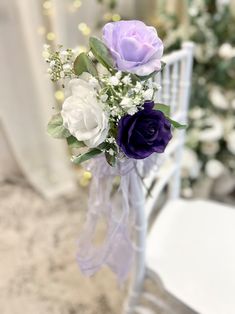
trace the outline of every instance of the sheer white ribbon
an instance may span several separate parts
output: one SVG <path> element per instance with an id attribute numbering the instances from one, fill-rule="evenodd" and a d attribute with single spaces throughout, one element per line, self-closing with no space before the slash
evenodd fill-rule
<path id="1" fill-rule="evenodd" d="M 86 275 L 90 276 L 99 270 L 102 266 L 107 265 L 117 275 L 119 282 L 123 282 L 127 277 L 131 267 L 133 258 L 133 246 L 131 238 L 132 227 L 135 222 L 135 205 L 142 203 L 144 208 L 144 194 L 142 184 L 141 176 L 146 175 L 156 161 L 156 155 L 152 156 L 142 161 L 138 161 L 130 159 L 121 161 L 120 160 L 115 168 L 108 165 L 104 157 L 94 159 L 90 164 L 89 169 L 93 175 L 92 184 L 91 182 L 87 218 L 84 228 L 78 242 L 78 254 L 77 258 L 81 271 Z M 96 228 L 99 219 L 104 219 L 107 225 L 107 230 L 105 238 L 101 245 L 94 245 Z M 116 202 L 111 199 L 113 185 L 113 181 L 116 176 L 120 176 L 120 181 L 119 190 L 121 193 L 121 209 Z"/>

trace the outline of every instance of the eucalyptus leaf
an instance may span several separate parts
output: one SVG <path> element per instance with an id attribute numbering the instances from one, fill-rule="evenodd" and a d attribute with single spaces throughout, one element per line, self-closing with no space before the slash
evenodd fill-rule
<path id="1" fill-rule="evenodd" d="M 115 8 L 117 4 L 117 0 L 110 0 L 109 6 L 110 8 L 110 10 L 116 9 Z"/>
<path id="2" fill-rule="evenodd" d="M 182 124 L 174 120 L 169 117 L 170 113 L 170 106 L 164 104 L 158 103 L 156 105 L 155 103 L 154 109 L 157 110 L 161 111 L 171 123 L 175 128 L 179 129 L 183 129 L 187 128 L 187 125 Z"/>
<path id="3" fill-rule="evenodd" d="M 98 76 L 98 73 L 96 68 L 94 64 L 87 55 L 86 53 L 82 52 L 82 53 L 78 55 L 79 56 L 75 59 L 74 66 L 74 70 L 75 74 L 79 76 L 80 75 L 84 72 L 88 72 L 89 73 L 93 76 Z"/>
<path id="4" fill-rule="evenodd" d="M 106 161 L 107 161 L 110 166 L 114 167 L 116 165 L 116 161 L 117 161 L 115 156 L 113 155 L 111 155 L 107 152 L 105 152 Z"/>
<path id="5" fill-rule="evenodd" d="M 101 154 L 102 153 L 103 153 L 100 149 L 96 148 L 92 148 L 94 149 L 91 149 L 86 153 L 80 155 L 76 157 L 71 161 L 76 164 L 80 164 L 96 156 Z"/>
<path id="6" fill-rule="evenodd" d="M 187 125 L 183 124 L 180 123 L 176 121 L 171 119 L 168 117 L 167 118 L 175 128 L 180 129 L 186 129 L 187 127 Z"/>
<path id="7" fill-rule="evenodd" d="M 67 138 L 71 135 L 69 131 L 63 125 L 63 120 L 60 113 L 53 115 L 47 126 L 47 131 L 52 137 L 57 138 Z"/>
<path id="8" fill-rule="evenodd" d="M 135 74 L 132 73 L 124 72 L 126 75 L 129 74 L 132 82 L 134 83 L 141 82 L 141 78 Z"/>
<path id="9" fill-rule="evenodd" d="M 112 57 L 108 49 L 102 41 L 95 37 L 91 37 L 89 41 L 89 44 L 92 52 L 98 61 L 105 67 L 109 70 L 114 68 L 114 62 Z"/>
<path id="10" fill-rule="evenodd" d="M 107 149 L 109 146 L 110 145 L 106 142 L 104 142 L 97 146 L 98 149 L 103 150 Z"/>
<path id="11" fill-rule="evenodd" d="M 149 74 L 150 75 L 140 76 L 136 76 L 140 79 L 139 80 L 143 81 L 147 80 L 151 78 L 155 75 L 156 75 L 157 72 L 155 71 Z"/>
<path id="12" fill-rule="evenodd" d="M 166 64 L 164 61 L 161 61 L 161 70 L 159 71 L 161 71 L 165 68 Z"/>
<path id="13" fill-rule="evenodd" d="M 154 109 L 157 110 L 158 110 L 164 113 L 164 115 L 168 117 L 170 114 L 170 106 L 164 104 L 158 103 L 156 105 L 155 103 Z"/>
<path id="14" fill-rule="evenodd" d="M 84 142 L 80 141 L 78 141 L 75 137 L 71 135 L 71 137 L 70 135 L 67 139 L 67 143 L 70 148 L 78 148 L 85 147 L 85 146 Z"/>

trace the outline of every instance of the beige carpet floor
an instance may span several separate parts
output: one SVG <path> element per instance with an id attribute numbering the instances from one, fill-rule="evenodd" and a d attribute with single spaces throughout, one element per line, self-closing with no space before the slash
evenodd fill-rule
<path id="1" fill-rule="evenodd" d="M 92 278 L 86 278 L 80 273 L 76 261 L 76 242 L 85 216 L 86 206 L 87 190 L 82 188 L 74 195 L 54 201 L 46 201 L 22 180 L 14 179 L 15 180 L 0 183 L 0 314 L 121 314 L 124 297 L 126 293 L 126 288 L 120 289 L 114 276 L 108 269 L 104 269 Z M 193 314 L 193 312 L 167 293 L 160 287 L 155 288 L 155 292 L 166 305 L 165 309 L 155 309 L 152 313 L 161 314 Z"/>
<path id="2" fill-rule="evenodd" d="M 91 279 L 82 276 L 76 263 L 76 242 L 81 224 L 84 218 L 85 208 L 86 190 L 80 190 L 77 195 L 55 201 L 45 201 L 24 182 L 9 182 L 0 185 L 0 307 L 0 314 L 91 314 L 120 313 L 124 291 L 120 290 L 113 275 L 107 270 L 103 270 Z"/>

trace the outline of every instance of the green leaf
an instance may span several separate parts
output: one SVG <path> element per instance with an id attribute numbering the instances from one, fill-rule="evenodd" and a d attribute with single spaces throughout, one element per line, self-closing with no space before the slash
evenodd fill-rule
<path id="1" fill-rule="evenodd" d="M 134 83 L 141 82 L 141 78 L 135 74 L 126 72 L 124 72 L 126 75 L 129 74 L 131 78 L 132 83 Z"/>
<path id="2" fill-rule="evenodd" d="M 100 153 L 104 153 L 99 149 L 95 148 L 94 149 L 90 149 L 87 153 L 82 154 L 78 156 L 73 159 L 73 163 L 78 164 L 80 164 L 96 156 L 102 154 Z"/>
<path id="3" fill-rule="evenodd" d="M 98 149 L 103 150 L 107 149 L 110 145 L 108 143 L 104 142 L 97 146 Z"/>
<path id="4" fill-rule="evenodd" d="M 52 137 L 57 138 L 67 138 L 71 135 L 69 131 L 63 125 L 63 120 L 60 113 L 53 115 L 52 117 L 48 124 L 47 129 L 47 131 Z"/>
<path id="5" fill-rule="evenodd" d="M 164 104 L 158 103 L 156 105 L 155 103 L 154 109 L 157 110 L 158 110 L 164 113 L 164 115 L 168 117 L 170 114 L 170 106 Z"/>
<path id="6" fill-rule="evenodd" d="M 80 141 L 78 141 L 75 137 L 71 135 L 71 137 L 70 135 L 67 139 L 67 143 L 70 148 L 78 148 L 85 147 L 85 146 L 84 142 Z"/>
<path id="7" fill-rule="evenodd" d="M 115 8 L 117 4 L 117 0 L 110 0 L 110 5 L 109 3 L 110 10 L 116 9 Z"/>
<path id="8" fill-rule="evenodd" d="M 182 124 L 174 120 L 169 117 L 170 113 L 170 106 L 163 104 L 157 103 L 156 105 L 155 103 L 154 109 L 157 110 L 161 111 L 171 123 L 175 128 L 179 129 L 183 129 L 187 128 L 187 125 Z"/>
<path id="9" fill-rule="evenodd" d="M 147 80 L 155 75 L 156 75 L 157 72 L 155 71 L 153 72 L 148 75 L 142 76 L 138 76 L 138 78 L 142 81 L 143 81 Z"/>
<path id="10" fill-rule="evenodd" d="M 162 61 L 161 62 L 161 70 L 159 71 L 163 71 L 166 65 L 166 63 Z"/>
<path id="11" fill-rule="evenodd" d="M 186 129 L 187 127 L 187 125 L 183 124 L 181 124 L 178 122 L 169 118 L 168 116 L 167 118 L 175 128 L 180 129 Z"/>
<path id="12" fill-rule="evenodd" d="M 98 73 L 95 66 L 88 56 L 87 55 L 87 54 L 83 52 L 84 53 L 79 54 L 77 58 L 75 59 L 74 66 L 74 70 L 75 74 L 79 76 L 80 75 L 84 72 L 88 72 L 89 73 L 93 76 L 98 76 Z"/>
<path id="13" fill-rule="evenodd" d="M 97 38 L 93 37 L 91 37 L 89 41 L 90 49 L 91 47 L 92 52 L 98 61 L 104 66 L 108 69 L 113 69 L 114 65 L 114 62 L 112 57 L 108 49 L 102 41 Z"/>
<path id="14" fill-rule="evenodd" d="M 111 155 L 107 152 L 105 152 L 106 161 L 107 161 L 110 166 L 114 167 L 116 165 L 116 161 L 117 161 L 115 156 L 113 155 Z"/>

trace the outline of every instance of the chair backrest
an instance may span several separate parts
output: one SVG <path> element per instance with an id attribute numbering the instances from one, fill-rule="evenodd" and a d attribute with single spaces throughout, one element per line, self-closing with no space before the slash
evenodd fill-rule
<path id="1" fill-rule="evenodd" d="M 135 243 L 134 247 L 136 252 L 135 257 L 135 266 L 129 289 L 129 294 L 124 309 L 125 314 L 132 314 L 135 307 L 138 302 L 139 295 L 143 285 L 146 271 L 145 265 L 146 231 L 150 215 L 155 204 L 158 199 L 161 192 L 166 186 L 170 186 L 169 198 L 178 198 L 180 191 L 180 162 L 182 158 L 182 153 L 184 142 L 185 130 L 175 131 L 173 138 L 167 148 L 166 152 L 162 155 L 162 165 L 156 163 L 156 167 L 153 167 L 144 180 L 146 195 L 146 205 L 142 204 L 136 194 L 135 214 L 136 216 L 135 235 Z M 162 73 L 156 76 L 156 81 L 163 87 L 156 96 L 155 102 L 169 104 L 171 111 L 171 117 L 179 122 L 183 123 L 187 123 L 187 116 L 190 88 L 191 75 L 193 51 L 193 43 L 187 42 L 183 44 L 181 49 L 170 54 L 164 58 L 166 65 Z M 149 164 L 151 168 L 152 160 Z"/>
<path id="2" fill-rule="evenodd" d="M 187 123 L 187 117 L 190 89 L 193 54 L 193 42 L 185 42 L 180 50 L 174 52 L 166 56 L 163 61 L 166 63 L 164 70 L 156 76 L 156 82 L 161 85 L 161 90 L 159 90 L 156 96 L 156 102 L 161 103 L 168 104 L 170 107 L 171 118 L 181 123 Z M 179 197 L 180 191 L 180 172 L 182 155 L 185 135 L 185 130 L 174 130 L 174 135 L 165 152 L 162 156 L 160 161 L 161 165 L 156 165 L 144 180 L 149 193 L 146 193 L 146 214 L 148 219 L 156 202 L 160 194 L 166 186 L 169 186 L 169 191 L 167 194 L 167 198 L 174 199 Z"/>

